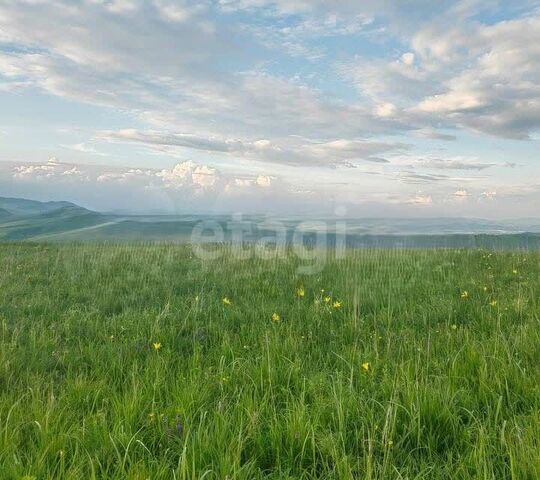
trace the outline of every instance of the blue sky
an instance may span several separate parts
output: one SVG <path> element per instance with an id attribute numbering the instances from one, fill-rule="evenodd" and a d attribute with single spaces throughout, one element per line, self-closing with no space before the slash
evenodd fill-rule
<path id="1" fill-rule="evenodd" d="M 330 214 L 342 206 L 350 216 L 396 216 L 538 217 L 540 186 L 540 1 L 507 2 L 468 0 L 453 1 L 261 0 L 2 0 L 0 10 L 0 194 L 48 200 L 64 198 L 98 210 L 303 213 Z"/>

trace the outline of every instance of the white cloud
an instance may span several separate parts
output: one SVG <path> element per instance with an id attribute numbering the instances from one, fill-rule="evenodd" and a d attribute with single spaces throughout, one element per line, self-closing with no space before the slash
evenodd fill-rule
<path id="1" fill-rule="evenodd" d="M 482 197 L 489 199 L 493 199 L 497 196 L 497 192 L 495 191 L 485 191 L 481 193 Z"/>
<path id="2" fill-rule="evenodd" d="M 279 163 L 293 165 L 319 165 L 324 166 L 349 165 L 356 162 L 368 162 L 385 163 L 389 162 L 382 155 L 408 150 L 411 146 L 400 143 L 389 143 L 360 140 L 354 140 L 340 139 L 327 142 L 319 142 L 305 139 L 293 138 L 283 138 L 277 139 L 273 142 L 267 139 L 252 140 L 211 137 L 206 137 L 190 134 L 164 134 L 156 131 L 144 132 L 131 129 L 112 132 L 102 132 L 102 138 L 117 141 L 135 142 L 159 148 L 163 146 L 185 148 L 249 158 L 270 163 Z"/>
<path id="3" fill-rule="evenodd" d="M 401 60 L 404 64 L 408 66 L 412 66 L 414 64 L 415 58 L 415 54 L 411 52 L 406 52 L 401 56 Z"/>
<path id="4" fill-rule="evenodd" d="M 85 2 L 75 8 L 66 0 L 53 3 L 25 3 L 11 2 L 0 5 L 0 30 L 6 41 L 19 46 L 14 50 L 0 50 L 0 71 L 8 78 L 6 89 L 36 88 L 58 96 L 129 112 L 139 121 L 160 129 L 202 134 L 206 136 L 272 138 L 276 136 L 299 135 L 329 140 L 337 138 L 364 136 L 394 128 L 406 128 L 372 114 L 370 107 L 326 99 L 318 90 L 299 79 L 282 77 L 247 68 L 240 71 L 225 71 L 215 68 L 226 57 L 228 63 L 247 64 L 247 52 L 232 45 L 227 24 L 221 23 L 217 29 L 208 29 L 209 15 L 195 3 L 135 3 L 132 8 L 123 3 Z M 190 11 L 189 21 L 170 22 L 162 16 L 172 8 Z M 237 33 L 236 42 L 249 43 L 254 38 L 248 33 Z M 111 5 L 128 13 L 118 17 L 111 15 L 108 9 Z M 69 25 L 69 29 L 51 29 L 49 25 Z M 100 25 L 100 34 L 96 35 L 91 25 Z M 312 25 L 305 30 L 319 28 Z"/>
<path id="5" fill-rule="evenodd" d="M 274 181 L 274 177 L 273 177 L 266 175 L 260 175 L 256 177 L 255 183 L 260 187 L 267 188 L 271 187 Z"/>
<path id="6" fill-rule="evenodd" d="M 314 62 L 329 56 L 328 50 L 321 46 L 321 39 L 328 37 L 342 37 L 357 36 L 371 29 L 372 18 L 362 15 L 338 15 L 334 13 L 327 13 L 317 17 L 290 19 L 285 23 L 269 24 L 267 22 L 245 23 L 241 25 L 241 30 L 254 36 L 261 44 L 270 49 L 283 52 L 292 57 L 300 57 L 306 60 Z"/>
<path id="7" fill-rule="evenodd" d="M 107 156 L 107 154 L 97 151 L 95 147 L 84 142 L 79 143 L 70 145 L 61 145 L 61 147 L 78 152 L 84 153 L 97 156 Z"/>
<path id="8" fill-rule="evenodd" d="M 379 163 L 388 163 L 388 160 L 380 156 L 383 154 L 407 150 L 411 147 L 405 144 L 376 142 L 368 141 L 359 141 L 343 139 L 339 139 L 330 142 L 310 144 L 303 147 L 303 150 L 309 155 L 322 159 L 328 159 L 331 163 L 338 164 L 344 162 L 367 161 Z"/>
<path id="9" fill-rule="evenodd" d="M 14 168 L 14 178 L 21 179 L 29 178 L 30 177 L 35 178 L 50 177 L 55 175 L 55 169 L 53 165 L 29 165 L 27 166 L 23 165 Z"/>
<path id="10" fill-rule="evenodd" d="M 433 125 L 477 131 L 501 137 L 527 138 L 531 133 L 540 129 L 540 54 L 540 14 L 532 14 L 527 17 L 490 24 L 467 22 L 450 25 L 445 17 L 418 31 L 409 42 L 414 51 L 403 53 L 398 60 L 363 60 L 341 67 L 342 73 L 355 84 L 361 93 L 367 96 L 377 105 L 383 105 L 389 102 L 398 106 L 400 120 L 418 128 L 433 130 Z"/>
<path id="11" fill-rule="evenodd" d="M 335 16 L 346 17 L 356 16 L 373 17 L 382 17 L 392 21 L 395 28 L 400 29 L 409 23 L 427 19 L 442 14 L 448 10 L 449 3 L 441 2 L 433 2 L 426 0 L 418 0 L 413 4 L 407 0 L 335 0 L 331 2 L 327 0 L 218 0 L 219 5 L 227 11 L 236 10 L 253 10 L 264 9 L 265 14 L 273 14 L 279 16 L 301 15 L 311 18 L 322 18 Z M 463 18 L 469 14 L 468 9 L 463 6 L 472 3 L 469 0 L 456 2 L 451 12 L 454 18 Z"/>
<path id="12" fill-rule="evenodd" d="M 459 157 L 451 158 L 443 158 L 427 157 L 418 159 L 414 162 L 414 166 L 419 167 L 423 167 L 427 169 L 444 170 L 457 170 L 482 171 L 494 166 L 494 163 L 486 163 L 480 162 L 476 159 L 471 159 Z"/>
<path id="13" fill-rule="evenodd" d="M 483 192 L 503 192 L 506 184 L 524 185 L 533 177 L 535 135 L 540 129 L 540 13 L 524 0 L 499 7 L 498 2 L 473 0 L 455 2 L 348 0 L 223 0 L 219 1 L 125 0 L 8 0 L 0 3 L 0 89 L 11 99 L 22 99 L 22 103 L 42 102 L 39 135 L 25 134 L 31 145 L 14 147 L 18 137 L 10 133 L 1 141 L 12 145 L 5 155 L 20 158 L 29 150 L 53 155 L 59 147 L 88 163 L 107 153 L 110 162 L 144 165 L 151 156 L 155 169 L 92 169 L 58 164 L 17 165 L 16 180 L 98 183 L 101 188 L 123 187 L 198 196 L 253 193 L 269 195 L 284 188 L 281 178 L 295 179 L 294 191 L 321 193 L 317 188 L 361 190 L 364 196 L 390 195 L 404 203 L 415 197 L 418 184 L 429 184 L 432 200 L 456 198 L 454 192 L 466 189 L 476 199 Z M 58 123 L 76 123 L 80 118 L 83 125 L 76 134 L 57 131 Z M 197 161 L 162 169 L 172 157 Z M 506 140 L 534 138 L 527 147 Z M 519 165 L 519 169 L 500 173 L 503 166 Z M 44 142 L 44 130 L 57 132 Z M 70 100 L 59 104 L 50 96 Z M 483 134 L 499 137 L 494 141 Z"/>
<path id="14" fill-rule="evenodd" d="M 26 182 L 39 181 L 45 178 L 53 182 L 62 182 L 71 181 L 84 182 L 89 185 L 107 184 L 111 185 L 122 184 L 131 188 L 158 188 L 175 191 L 180 190 L 188 191 L 195 194 L 212 193 L 225 193 L 229 187 L 240 185 L 247 186 L 257 189 L 267 189 L 276 185 L 276 177 L 268 175 L 258 175 L 240 178 L 233 175 L 227 175 L 212 166 L 197 164 L 191 161 L 184 161 L 175 165 L 169 169 L 150 169 L 113 167 L 89 165 L 76 165 L 60 162 L 56 159 L 43 164 L 37 164 L 15 165 L 11 168 L 13 180 Z"/>
<path id="15" fill-rule="evenodd" d="M 368 211 L 381 216 L 410 214 L 433 215 L 457 215 L 450 207 L 467 206 L 466 215 L 512 216 L 517 207 L 532 217 L 536 211 L 539 197 L 538 178 L 531 178 L 528 183 L 500 183 L 489 177 L 478 184 L 467 178 L 406 172 L 395 175 L 382 164 L 373 177 L 367 177 L 368 172 L 357 170 L 367 182 L 362 183 L 338 182 L 339 176 L 350 177 L 347 172 L 331 171 L 324 177 L 332 177 L 333 183 L 320 184 L 304 183 L 299 178 L 296 184 L 269 173 L 250 175 L 244 172 L 222 171 L 214 166 L 185 161 L 166 169 L 130 168 L 90 165 L 75 165 L 55 160 L 41 164 L 0 164 L 0 186 L 4 195 L 42 199 L 68 200 L 92 209 L 138 212 L 160 211 L 166 213 L 253 212 L 270 211 L 281 214 L 308 212 L 320 215 L 332 214 L 336 205 L 346 205 L 349 215 L 361 215 Z M 430 191 L 417 190 L 420 184 Z"/>
<path id="16" fill-rule="evenodd" d="M 540 74 L 540 13 L 531 13 L 527 16 L 491 24 L 485 24 L 466 19 L 462 22 L 453 22 L 450 16 L 443 15 L 415 32 L 407 41 L 410 49 L 392 59 L 374 59 L 360 58 L 339 67 L 342 75 L 356 86 L 361 94 L 370 99 L 383 115 L 385 111 L 381 106 L 388 104 L 396 106 L 391 113 L 401 122 L 424 131 L 442 127 L 477 131 L 501 137 L 526 138 L 540 129 L 540 91 L 538 85 Z"/>
<path id="17" fill-rule="evenodd" d="M 409 203 L 417 205 L 429 205 L 433 203 L 433 199 L 431 195 L 421 194 L 423 193 L 419 192 L 414 197 L 409 200 Z"/>
<path id="18" fill-rule="evenodd" d="M 82 170 L 78 166 L 61 164 L 56 159 L 52 159 L 45 164 L 36 164 L 20 165 L 13 167 L 12 171 L 13 179 L 17 181 L 28 182 L 36 181 L 40 182 L 45 181 L 74 181 L 79 182 L 88 180 L 88 178 Z"/>
<path id="19" fill-rule="evenodd" d="M 431 127 L 425 127 L 427 128 L 422 128 L 416 131 L 415 133 L 417 136 L 434 140 L 450 141 L 454 141 L 458 138 L 455 135 L 443 133 L 438 131 Z"/>
<path id="20" fill-rule="evenodd" d="M 100 210 L 125 210 L 133 212 L 163 211 L 168 213 L 189 212 L 248 212 L 273 211 L 288 212 L 291 207 L 299 208 L 314 201 L 311 195 L 298 192 L 291 184 L 275 176 L 263 173 L 252 175 L 236 172 L 224 172 L 213 166 L 184 161 L 166 169 L 128 168 L 93 165 L 76 165 L 57 161 L 53 164 L 0 164 L 0 185 L 4 194 L 34 198 L 45 195 L 55 199 L 69 200 L 84 206 Z"/>
<path id="21" fill-rule="evenodd" d="M 105 3 L 105 8 L 110 12 L 117 14 L 122 14 L 131 13 L 137 10 L 140 6 L 140 2 L 136 0 L 112 0 L 109 2 Z M 103 3 L 101 2 L 95 2 L 98 3 Z"/>
<path id="22" fill-rule="evenodd" d="M 197 4 L 193 5 L 181 0 L 177 0 L 173 1 L 169 0 L 154 0 L 154 4 L 161 16 L 168 21 L 181 23 L 188 21 L 191 17 L 204 11 L 205 7 L 204 3 Z"/>
<path id="23" fill-rule="evenodd" d="M 389 102 L 384 102 L 383 104 L 377 105 L 375 110 L 376 114 L 377 115 L 381 117 L 390 117 L 395 115 L 397 111 L 397 109 L 395 105 Z"/>
<path id="24" fill-rule="evenodd" d="M 155 175 L 162 178 L 166 187 L 175 188 L 190 186 L 197 190 L 200 189 L 212 189 L 217 186 L 220 176 L 215 168 L 204 165 L 197 165 L 190 161 L 187 161 L 177 165 L 171 170 L 163 170 Z"/>
<path id="25" fill-rule="evenodd" d="M 443 95 L 436 95 L 423 100 L 419 105 L 419 109 L 431 113 L 452 113 L 463 112 L 468 110 L 477 109 L 486 105 L 477 95 L 469 93 L 461 93 L 454 92 Z"/>

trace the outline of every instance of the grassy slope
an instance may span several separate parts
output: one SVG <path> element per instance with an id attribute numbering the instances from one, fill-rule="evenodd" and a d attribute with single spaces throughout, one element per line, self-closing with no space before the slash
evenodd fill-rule
<path id="1" fill-rule="evenodd" d="M 416 479 L 536 479 L 540 477 L 540 258 L 539 254 L 423 251 L 351 251 L 345 260 L 331 261 L 320 275 L 302 277 L 296 273 L 296 261 L 235 260 L 229 255 L 205 265 L 185 246 L 0 245 L 0 478 L 27 478 L 210 479 L 313 479 Z M 324 303 L 326 294 L 343 302 L 341 310 Z M 305 287 L 305 298 L 296 297 L 297 287 Z M 270 319 L 274 311 L 282 316 L 277 324 Z M 225 295 L 233 302 L 229 307 L 221 302 Z"/>
<path id="2" fill-rule="evenodd" d="M 50 211 L 23 216 L 12 215 L 7 217 L 4 222 L 0 222 L 0 241 L 10 241 L 33 240 L 50 237 L 61 236 L 70 232 L 94 227 L 106 223 L 109 219 L 104 215 L 74 206 L 66 206 Z"/>

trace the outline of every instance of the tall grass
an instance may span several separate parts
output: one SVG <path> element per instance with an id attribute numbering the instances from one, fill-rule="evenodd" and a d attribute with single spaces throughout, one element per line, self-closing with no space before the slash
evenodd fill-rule
<path id="1" fill-rule="evenodd" d="M 343 260 L 330 260 L 320 274 L 302 277 L 297 272 L 299 261 L 291 255 L 283 260 L 236 260 L 227 252 L 217 261 L 202 262 L 186 246 L 146 245 L 45 245 L 14 244 L 0 246 L 0 478 L 5 479 L 450 479 L 540 479 L 540 256 L 536 253 L 491 253 L 479 251 L 429 251 L 351 250 Z"/>

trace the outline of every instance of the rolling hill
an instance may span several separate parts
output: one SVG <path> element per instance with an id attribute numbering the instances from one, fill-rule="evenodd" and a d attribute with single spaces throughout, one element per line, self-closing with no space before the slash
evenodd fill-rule
<path id="1" fill-rule="evenodd" d="M 63 201 L 55 202 L 54 201 L 48 202 L 43 202 L 25 199 L 17 198 L 0 197 L 0 209 L 8 212 L 14 215 L 19 215 L 24 216 L 52 212 L 63 208 L 72 207 L 77 207 L 75 204 Z"/>
<path id="2" fill-rule="evenodd" d="M 0 198 L 0 241 L 37 240 L 60 236 L 66 233 L 83 228 L 93 227 L 102 223 L 106 222 L 106 217 L 99 213 L 88 210 L 68 202 L 40 202 L 22 199 Z"/>
<path id="3" fill-rule="evenodd" d="M 220 226 L 224 234 L 223 241 L 230 242 L 232 238 L 231 217 L 222 215 L 123 215 L 95 212 L 69 202 L 40 202 L 31 200 L 0 197 L 0 241 L 66 241 L 87 242 L 91 241 L 126 242 L 140 241 L 186 243 L 190 242 L 193 229 L 202 221 L 209 221 Z M 367 219 L 346 219 L 347 231 L 346 243 L 349 247 L 372 248 L 452 248 L 540 249 L 540 220 L 493 221 L 478 219 L 435 218 L 419 219 L 391 219 L 367 218 Z M 271 237 L 276 234 L 264 216 L 245 216 L 242 222 L 245 242 L 253 243 L 265 237 Z M 279 218 L 274 220 L 284 227 L 287 243 L 293 242 L 294 232 L 302 228 L 304 218 Z M 325 245 L 333 248 L 338 240 L 336 232 L 336 219 L 322 219 L 322 225 L 326 226 Z M 307 243 L 315 244 L 318 226 L 306 230 L 305 239 Z"/>

